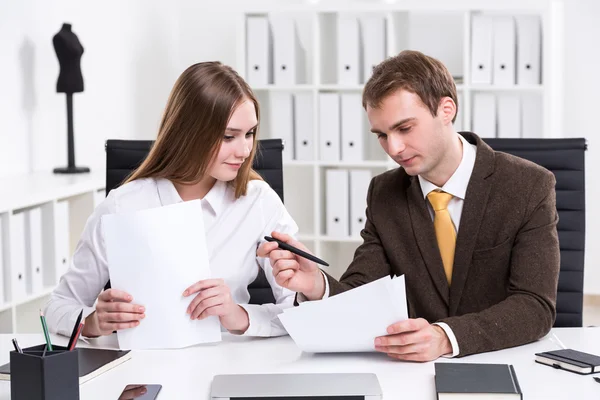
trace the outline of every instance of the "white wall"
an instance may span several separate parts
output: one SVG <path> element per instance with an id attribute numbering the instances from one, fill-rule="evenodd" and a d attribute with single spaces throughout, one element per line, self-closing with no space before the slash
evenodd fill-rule
<path id="1" fill-rule="evenodd" d="M 235 63 L 235 20 L 230 13 L 211 12 L 205 2 L 146 0 L 125 1 L 109 0 L 95 4 L 74 0 L 0 0 L 0 163 L 0 176 L 49 169 L 66 164 L 66 96 L 55 92 L 59 70 L 51 39 L 64 22 L 71 23 L 85 50 L 81 62 L 86 91 L 74 95 L 74 123 L 77 165 L 102 166 L 104 158 L 103 143 L 108 138 L 153 138 L 170 89 L 178 75 L 190 64 L 205 60 L 220 60 L 227 63 Z"/>
<path id="2" fill-rule="evenodd" d="M 52 37 L 60 28 L 63 22 L 70 22 L 85 48 L 82 63 L 86 91 L 74 96 L 76 155 L 78 164 L 92 166 L 101 165 L 104 159 L 103 144 L 107 138 L 151 138 L 155 136 L 160 115 L 173 82 L 185 67 L 199 61 L 218 60 L 235 67 L 236 49 L 237 10 L 243 2 L 229 1 L 173 0 L 169 2 L 161 0 L 106 0 L 99 4 L 73 0 L 0 0 L 0 176 L 35 170 L 47 170 L 66 163 L 66 116 L 64 94 L 55 93 L 58 65 L 52 45 Z M 600 2 L 596 0 L 570 0 L 565 2 L 565 97 L 564 136 L 587 137 L 589 145 L 587 156 L 587 195 L 586 292 L 600 294 L 600 236 L 600 211 L 594 206 L 593 199 L 600 194 L 600 183 L 596 183 L 592 172 L 600 168 L 600 142 L 596 128 L 596 99 L 600 91 L 600 81 L 597 77 L 600 64 L 600 50 L 597 41 L 600 36 Z"/>
<path id="3" fill-rule="evenodd" d="M 586 242 L 585 293 L 600 294 L 600 224 L 600 209 L 595 203 L 600 196 L 600 181 L 596 174 L 600 167 L 600 144 L 598 128 L 598 97 L 600 93 L 600 47 L 598 41 L 600 37 L 600 2 L 596 0 L 570 0 L 565 2 L 565 70 L 564 135 L 568 137 L 586 137 L 588 142 L 588 150 L 586 156 L 586 227 L 587 231 Z"/>

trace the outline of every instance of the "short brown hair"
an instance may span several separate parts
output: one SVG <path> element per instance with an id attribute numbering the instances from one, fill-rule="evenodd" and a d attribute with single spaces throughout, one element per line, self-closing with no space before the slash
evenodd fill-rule
<path id="1" fill-rule="evenodd" d="M 386 97 L 401 89 L 416 94 L 435 118 L 442 97 L 450 97 L 455 103 L 458 114 L 458 102 L 456 88 L 453 78 L 443 63 L 418 51 L 406 50 L 393 57 L 388 58 L 375 67 L 372 75 L 366 84 L 363 93 L 363 107 L 378 108 Z M 457 118 L 455 114 L 452 123 Z"/>
<path id="2" fill-rule="evenodd" d="M 161 122 L 157 138 L 146 160 L 128 177 L 127 182 L 148 177 L 157 178 L 165 178 L 180 184 L 197 184 L 206 174 L 211 162 L 218 152 L 229 120 L 236 107 L 246 100 L 250 100 L 254 105 L 259 122 L 259 104 L 248 84 L 230 67 L 217 62 L 203 62 L 192 65 L 183 72 L 177 80 L 170 94 Z M 252 168 L 257 146 L 256 135 L 250 155 L 244 162 L 233 182 L 236 198 L 246 194 L 248 181 L 262 178 Z"/>

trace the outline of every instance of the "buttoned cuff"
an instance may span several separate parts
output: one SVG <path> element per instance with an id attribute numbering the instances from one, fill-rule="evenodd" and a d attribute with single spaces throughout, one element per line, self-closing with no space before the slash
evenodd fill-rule
<path id="1" fill-rule="evenodd" d="M 442 356 L 447 358 L 451 358 L 456 357 L 459 353 L 459 348 L 457 340 L 452 330 L 447 324 L 442 322 L 432 324 L 438 326 L 442 328 L 447 336 L 451 344 L 452 348 L 452 353 L 443 355 Z"/>

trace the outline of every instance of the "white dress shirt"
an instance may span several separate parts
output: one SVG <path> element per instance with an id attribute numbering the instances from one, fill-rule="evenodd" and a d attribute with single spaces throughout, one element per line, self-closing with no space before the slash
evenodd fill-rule
<path id="1" fill-rule="evenodd" d="M 249 327 L 244 334 L 251 336 L 277 336 L 287 334 L 277 316 L 285 308 L 292 307 L 295 293 L 278 285 L 275 281 L 269 259 L 256 257 L 256 249 L 273 230 L 296 236 L 298 228 L 277 195 L 268 184 L 262 181 L 254 180 L 249 182 L 246 196 L 235 199 L 233 186 L 219 180 L 201 201 L 211 273 L 213 278 L 222 278 L 230 289 L 233 300 L 247 311 L 249 318 Z M 68 271 L 64 274 L 46 306 L 45 314 L 50 331 L 69 336 L 82 308 L 84 318 L 93 312 L 96 299 L 109 279 L 105 242 L 101 225 L 101 215 L 115 214 L 175 204 L 183 201 L 171 181 L 164 179 L 145 178 L 131 182 L 111 191 L 88 219 L 74 254 Z M 277 304 L 247 305 L 250 297 L 247 287 L 257 276 L 258 268 L 262 268 L 272 288 Z"/>
<path id="2" fill-rule="evenodd" d="M 431 205 L 427 199 L 427 195 L 432 191 L 437 190 L 441 190 L 453 196 L 449 202 L 447 208 L 456 231 L 458 233 L 462 210 L 468 184 L 474 167 L 476 155 L 476 146 L 467 142 L 462 135 L 458 134 L 462 144 L 462 158 L 458 167 L 454 173 L 446 183 L 441 188 L 428 181 L 419 175 L 418 178 L 424 198 L 433 221 L 435 213 Z M 459 354 L 459 347 L 455 335 L 448 325 L 440 322 L 436 324 L 444 330 L 450 341 L 452 346 L 452 354 L 447 356 L 454 357 Z"/>

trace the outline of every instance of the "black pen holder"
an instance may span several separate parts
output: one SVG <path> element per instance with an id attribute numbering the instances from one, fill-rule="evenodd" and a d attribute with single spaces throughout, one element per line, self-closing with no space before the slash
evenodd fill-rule
<path id="1" fill-rule="evenodd" d="M 54 346 L 52 351 L 46 350 L 46 344 L 22 349 L 23 353 L 11 351 L 10 360 L 11 400 L 79 400 L 79 380 L 78 353 L 77 348 L 69 352 L 66 347 Z"/>

